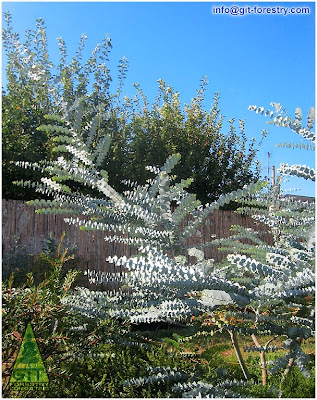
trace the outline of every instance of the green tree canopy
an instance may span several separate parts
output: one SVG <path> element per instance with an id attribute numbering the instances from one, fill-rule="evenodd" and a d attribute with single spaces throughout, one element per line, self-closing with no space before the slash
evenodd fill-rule
<path id="1" fill-rule="evenodd" d="M 104 115 L 97 128 L 100 135 L 111 135 L 112 145 L 101 167 L 109 172 L 109 183 L 119 191 L 123 190 L 122 180 L 131 180 L 144 184 L 151 176 L 146 165 L 160 167 L 171 154 L 180 153 L 183 158 L 174 171 L 179 179 L 193 178 L 191 189 L 204 204 L 214 200 L 222 193 L 228 193 L 256 180 L 259 174 L 256 159 L 257 147 L 254 141 L 248 142 L 244 130 L 244 122 L 240 120 L 240 132 L 236 132 L 233 120 L 229 120 L 230 126 L 228 134 L 222 132 L 224 119 L 218 107 L 219 93 L 215 93 L 210 111 L 204 109 L 207 80 L 203 78 L 196 95 L 189 104 L 181 105 L 180 94 L 160 78 L 157 99 L 150 105 L 139 85 L 135 84 L 136 94 L 134 99 L 121 96 L 128 65 L 124 57 L 119 61 L 117 85 L 114 91 L 111 84 L 112 79 L 109 67 L 109 54 L 112 47 L 111 39 L 107 36 L 96 47 L 87 61 L 83 60 L 86 36 L 82 34 L 75 56 L 68 61 L 67 47 L 62 38 L 57 39 L 60 52 L 60 60 L 57 66 L 50 61 L 47 46 L 46 29 L 43 20 L 37 19 L 35 30 L 27 30 L 24 44 L 13 30 L 10 13 L 6 13 L 3 31 L 3 43 L 7 58 L 6 72 L 7 84 L 2 96 L 3 164 L 3 198 L 28 200 L 35 197 L 33 190 L 14 186 L 11 182 L 19 180 L 35 180 L 39 178 L 36 171 L 20 170 L 13 162 L 26 160 L 36 162 L 45 159 L 54 159 L 52 134 L 37 129 L 45 122 L 45 115 L 59 113 L 64 103 L 73 104 L 76 99 L 84 98 L 87 109 L 83 123 L 93 120 L 97 110 Z"/>

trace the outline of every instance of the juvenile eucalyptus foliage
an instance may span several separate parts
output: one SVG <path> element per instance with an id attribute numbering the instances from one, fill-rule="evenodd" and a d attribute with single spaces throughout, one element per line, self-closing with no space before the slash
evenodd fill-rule
<path id="1" fill-rule="evenodd" d="M 110 146 L 110 137 L 98 135 L 95 122 L 103 115 L 97 115 L 94 120 L 83 129 L 81 128 L 85 110 L 83 99 L 71 109 L 64 108 L 63 117 L 50 116 L 53 123 L 40 127 L 41 130 L 48 130 L 55 133 L 54 140 L 56 144 L 54 149 L 58 154 L 57 161 L 38 163 L 18 162 L 19 167 L 39 169 L 44 175 L 39 182 L 21 181 L 16 184 L 26 187 L 34 187 L 36 191 L 53 197 L 53 200 L 35 200 L 27 203 L 38 207 L 37 213 L 65 213 L 73 215 L 64 220 L 85 230 L 101 230 L 105 232 L 105 240 L 123 243 L 133 246 L 138 249 L 138 255 L 133 257 L 111 257 L 107 260 L 124 271 L 113 278 L 106 274 L 102 277 L 106 280 L 122 282 L 122 289 L 117 293 L 100 292 L 94 293 L 82 288 L 77 289 L 78 293 L 70 301 L 71 306 L 87 315 L 127 318 L 134 322 L 185 319 L 194 313 L 198 314 L 205 307 L 194 294 L 205 289 L 219 289 L 232 292 L 237 302 L 246 300 L 240 299 L 242 289 L 239 284 L 230 282 L 215 274 L 209 273 L 213 269 L 213 260 L 205 260 L 203 252 L 193 248 L 187 250 L 185 245 L 186 239 L 196 232 L 199 226 L 207 216 L 224 205 L 258 190 L 264 185 L 260 182 L 251 184 L 247 187 L 221 196 L 218 200 L 203 207 L 193 194 L 188 193 L 185 189 L 191 184 L 191 178 L 174 184 L 170 173 L 181 157 L 177 154 L 169 157 L 162 168 L 149 167 L 155 177 L 142 186 L 125 182 L 133 187 L 121 194 L 109 185 L 107 171 L 98 169 Z M 87 186 L 96 191 L 98 197 L 82 194 Z M 181 229 L 183 219 L 189 215 L 191 221 L 185 228 Z M 187 254 L 196 258 L 197 262 L 192 265 L 187 262 Z M 99 281 L 103 281 L 100 274 Z"/>
<path id="2" fill-rule="evenodd" d="M 133 322 L 176 321 L 189 322 L 192 316 L 207 312 L 212 315 L 216 329 L 251 335 L 268 335 L 285 337 L 283 348 L 288 351 L 287 355 L 277 359 L 267 371 L 271 374 L 296 363 L 305 377 L 309 374 L 307 367 L 309 358 L 300 347 L 302 341 L 314 335 L 314 298 L 315 288 L 314 265 L 314 204 L 284 196 L 279 187 L 284 173 L 291 173 L 282 167 L 276 185 L 270 186 L 265 182 L 256 182 L 228 194 L 221 195 L 218 200 L 204 206 L 187 189 L 191 183 L 190 179 L 177 183 L 171 174 L 180 159 L 180 154 L 171 155 L 161 168 L 155 166 L 147 167 L 154 177 L 141 186 L 126 180 L 127 191 L 119 194 L 109 183 L 107 170 L 99 169 L 110 147 L 110 137 L 96 129 L 104 115 L 97 113 L 93 120 L 85 124 L 85 100 L 80 100 L 70 109 L 65 107 L 61 117 L 52 116 L 46 117 L 53 122 L 40 128 L 54 133 L 56 161 L 39 163 L 18 162 L 19 167 L 39 169 L 43 175 L 40 182 L 17 182 L 24 187 L 32 186 L 39 192 L 51 196 L 52 200 L 35 200 L 28 203 L 39 207 L 37 213 L 65 213 L 73 215 L 64 220 L 82 229 L 105 231 L 105 240 L 129 244 L 137 249 L 137 256 L 109 257 L 108 261 L 121 269 L 119 274 L 87 272 L 92 282 L 105 283 L 120 282 L 121 286 L 117 291 L 94 291 L 79 287 L 63 301 L 73 310 L 92 319 L 113 318 Z M 186 239 L 193 235 L 207 216 L 230 201 L 241 202 L 240 211 L 269 226 L 275 242 L 271 246 L 261 240 L 260 232 L 242 227 L 234 227 L 237 234 L 228 239 L 211 241 L 208 245 L 220 245 L 230 251 L 225 267 L 214 266 L 213 260 L 206 260 L 202 248 L 185 248 Z M 199 382 L 182 388 L 183 392 L 232 395 L 223 388 L 213 388 Z M 231 299 L 229 307 L 220 306 L 215 310 L 213 295 L 219 290 L 228 293 Z M 288 119 L 289 126 L 296 132 L 313 142 L 315 137 L 310 133 L 311 125 L 306 129 Z M 278 350 L 277 346 L 257 345 L 246 351 L 259 351 L 262 356 L 265 352 Z M 197 259 L 193 265 L 188 262 L 187 254 Z M 189 224 L 182 228 L 182 220 L 189 216 Z M 93 189 L 97 195 L 86 194 L 86 187 Z M 314 180 L 314 171 L 310 168 L 307 176 Z M 239 241 L 246 238 L 252 241 L 251 245 Z M 290 171 L 295 174 L 298 168 L 293 166 Z M 172 379 L 181 376 L 173 372 Z M 258 108 L 253 106 L 254 111 L 263 112 Z M 273 123 L 280 123 L 278 117 Z"/>
<path id="3" fill-rule="evenodd" d="M 214 265 L 199 277 L 200 287 L 194 279 L 190 282 L 183 276 L 181 281 L 185 292 L 190 293 L 190 285 L 196 296 L 189 296 L 186 305 L 191 314 L 207 311 L 210 306 L 209 313 L 214 324 L 214 329 L 222 331 L 228 330 L 234 334 L 251 335 L 256 346 L 245 346 L 244 352 L 259 352 L 262 366 L 262 384 L 266 384 L 268 376 L 283 371 L 280 387 L 271 387 L 273 396 L 283 397 L 283 382 L 292 367 L 296 365 L 306 379 L 310 376 L 309 365 L 310 357 L 301 348 L 302 342 L 315 335 L 315 271 L 314 267 L 315 255 L 315 202 L 299 201 L 296 197 L 285 196 L 281 190 L 281 183 L 285 175 L 293 175 L 315 181 L 315 170 L 309 167 L 296 165 L 287 167 L 281 165 L 277 183 L 254 192 L 249 191 L 236 200 L 242 203 L 239 212 L 250 215 L 254 220 L 264 223 L 270 228 L 273 236 L 273 244 L 269 245 L 261 239 L 261 232 L 239 226 L 231 227 L 235 234 L 227 239 L 214 240 L 195 249 L 190 249 L 189 253 L 196 256 L 198 265 L 205 264 L 202 249 L 209 245 L 221 245 L 223 249 L 233 253 L 227 256 L 227 265 L 216 269 Z M 245 388 L 258 384 L 252 380 L 238 381 L 229 379 L 218 384 L 212 384 L 200 381 L 193 376 L 185 380 L 182 376 L 172 388 L 171 396 L 180 395 L 184 397 L 240 397 Z M 298 119 L 301 112 L 297 108 L 294 120 L 281 118 L 279 105 L 272 104 L 277 108 L 277 116 L 272 112 L 254 106 L 249 109 L 271 116 L 274 124 L 289 127 L 312 143 L 305 148 L 312 148 L 315 138 L 312 128 L 313 110 L 309 112 L 307 128 L 301 126 Z M 214 287 L 224 290 L 234 298 L 226 308 L 220 305 L 215 309 L 214 297 L 217 291 L 209 290 Z M 183 314 L 175 301 L 173 305 L 165 301 L 169 306 L 169 319 L 176 319 Z M 166 296 L 163 274 L 154 275 L 154 282 L 158 282 L 160 296 Z M 277 357 L 272 361 L 266 362 L 265 354 L 282 350 L 287 354 Z M 271 339 L 262 346 L 256 337 L 271 335 Z M 153 307 L 153 312 L 146 315 L 145 321 L 150 321 L 157 317 L 157 311 Z M 270 344 L 278 337 L 283 338 L 282 347 Z M 149 273 L 154 273 L 160 261 L 155 260 L 155 264 L 149 268 Z M 169 375 L 165 373 L 150 379 L 169 379 Z M 143 280 L 139 269 L 135 268 L 137 274 L 136 279 Z M 152 295 L 147 292 L 142 300 L 148 299 Z M 179 273 L 169 268 L 169 275 Z M 248 239 L 250 244 L 246 244 L 242 239 Z M 181 269 L 186 271 L 185 261 Z M 165 259 L 164 264 L 168 270 L 168 264 Z M 224 286 L 218 285 L 221 280 Z M 130 381 L 131 386 L 137 383 Z M 152 284 L 151 291 L 156 288 Z M 195 301 L 202 306 L 197 307 Z M 124 317 L 124 311 L 119 315 Z M 202 291 L 202 287 L 209 288 Z"/>
<path id="4" fill-rule="evenodd" d="M 221 245 L 225 250 L 234 251 L 226 257 L 229 263 L 223 270 L 224 278 L 244 285 L 247 292 L 252 293 L 247 312 L 232 306 L 228 312 L 223 327 L 236 332 L 246 333 L 255 336 L 255 347 L 244 349 L 248 351 L 257 351 L 263 354 L 268 351 L 278 351 L 278 347 L 259 346 L 256 336 L 263 335 L 284 336 L 283 348 L 287 350 L 287 356 L 278 358 L 268 370 L 269 375 L 288 367 L 288 371 L 295 363 L 305 377 L 310 376 L 307 367 L 310 358 L 301 349 L 301 341 L 315 336 L 315 202 L 299 200 L 296 196 L 285 196 L 280 187 L 284 176 L 291 175 L 315 181 L 315 169 L 305 166 L 280 164 L 278 181 L 261 192 L 251 194 L 241 202 L 239 212 L 250 215 L 254 220 L 266 224 L 271 230 L 274 242 L 269 246 L 261 240 L 259 232 L 237 226 L 232 228 L 237 233 L 230 238 L 216 241 L 212 244 Z M 315 135 L 312 131 L 314 116 L 314 108 L 309 111 L 307 126 L 301 126 L 301 109 L 296 109 L 295 120 L 288 116 L 279 104 L 272 103 L 276 111 L 266 110 L 262 107 L 250 106 L 250 110 L 269 116 L 270 122 L 278 126 L 287 127 L 307 140 L 313 145 L 315 141 Z M 252 244 L 240 243 L 242 238 L 248 238 Z M 227 323 L 231 319 L 235 324 Z"/>

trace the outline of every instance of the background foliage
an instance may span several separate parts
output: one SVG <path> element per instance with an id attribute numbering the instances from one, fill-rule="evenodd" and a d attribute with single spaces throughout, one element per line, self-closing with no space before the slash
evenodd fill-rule
<path id="1" fill-rule="evenodd" d="M 42 159 L 54 159 L 51 133 L 37 130 L 44 122 L 44 115 L 59 112 L 63 103 L 73 104 L 76 99 L 85 97 L 93 110 L 98 109 L 105 117 L 97 128 L 101 135 L 108 134 L 112 139 L 112 145 L 102 167 L 109 172 L 109 182 L 117 190 L 122 191 L 122 179 L 130 179 L 143 184 L 152 176 L 146 169 L 147 165 L 162 166 L 169 155 L 179 152 L 183 158 L 175 170 L 178 179 L 193 178 L 191 190 L 204 203 L 215 200 L 222 193 L 227 193 L 257 179 L 259 172 L 257 168 L 256 155 L 258 147 L 254 140 L 248 142 L 244 130 L 244 121 L 240 121 L 238 134 L 233 120 L 229 120 L 230 129 L 227 134 L 222 133 L 224 120 L 218 107 L 219 93 L 215 94 L 209 111 L 204 109 L 207 81 L 204 77 L 195 97 L 182 107 L 179 94 L 162 80 L 158 79 L 158 94 L 155 102 L 150 104 L 139 86 L 135 84 L 136 94 L 133 99 L 123 96 L 123 87 L 128 67 L 127 60 L 123 57 L 118 64 L 117 88 L 113 88 L 114 77 L 109 68 L 109 58 L 112 45 L 110 37 L 105 37 L 88 58 L 84 58 L 86 36 L 82 35 L 75 55 L 69 59 L 66 45 L 62 38 L 57 39 L 60 52 L 60 62 L 55 66 L 50 60 L 48 52 L 46 30 L 43 20 L 37 19 L 35 30 L 28 30 L 23 43 L 13 29 L 11 17 L 7 12 L 2 35 L 4 48 L 8 59 L 6 67 L 7 86 L 3 92 L 2 111 L 3 146 L 3 198 L 29 200 L 34 197 L 34 191 L 11 186 L 14 180 L 40 178 L 36 172 L 17 169 L 13 162 L 25 160 L 36 162 Z M 92 114 L 87 114 L 87 120 L 91 120 Z"/>

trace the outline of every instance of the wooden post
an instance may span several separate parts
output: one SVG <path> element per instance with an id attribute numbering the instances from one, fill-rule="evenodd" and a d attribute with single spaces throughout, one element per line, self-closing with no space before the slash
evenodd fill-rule
<path id="1" fill-rule="evenodd" d="M 275 166 L 272 166 L 272 185 L 275 185 L 276 180 L 275 179 Z"/>

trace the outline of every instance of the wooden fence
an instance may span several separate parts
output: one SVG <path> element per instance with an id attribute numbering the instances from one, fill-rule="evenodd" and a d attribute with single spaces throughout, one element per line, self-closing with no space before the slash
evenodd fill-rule
<path id="1" fill-rule="evenodd" d="M 101 231 L 82 231 L 75 227 L 64 222 L 65 216 L 36 214 L 34 207 L 27 206 L 23 201 L 11 200 L 3 200 L 2 205 L 2 239 L 3 245 L 2 249 L 3 255 L 8 254 L 16 254 L 20 251 L 22 247 L 27 254 L 35 255 L 42 251 L 43 247 L 43 240 L 51 235 L 58 243 L 63 232 L 65 231 L 68 243 L 76 246 L 76 266 L 82 270 L 86 269 L 111 272 L 114 266 L 106 261 L 107 257 L 115 255 L 120 256 L 131 256 L 135 250 L 125 244 L 109 243 L 104 240 L 105 233 Z M 230 226 L 239 224 L 244 226 L 256 228 L 255 222 L 248 217 L 243 217 L 231 211 L 215 211 L 198 230 L 196 234 L 186 243 L 190 248 L 199 243 L 208 243 L 213 235 L 218 238 L 230 236 Z M 219 261 L 225 257 L 225 253 L 219 251 L 213 247 L 205 249 L 206 257 Z M 269 243 L 271 242 L 271 235 L 267 232 L 262 238 Z M 184 221 L 185 225 L 189 221 Z"/>

